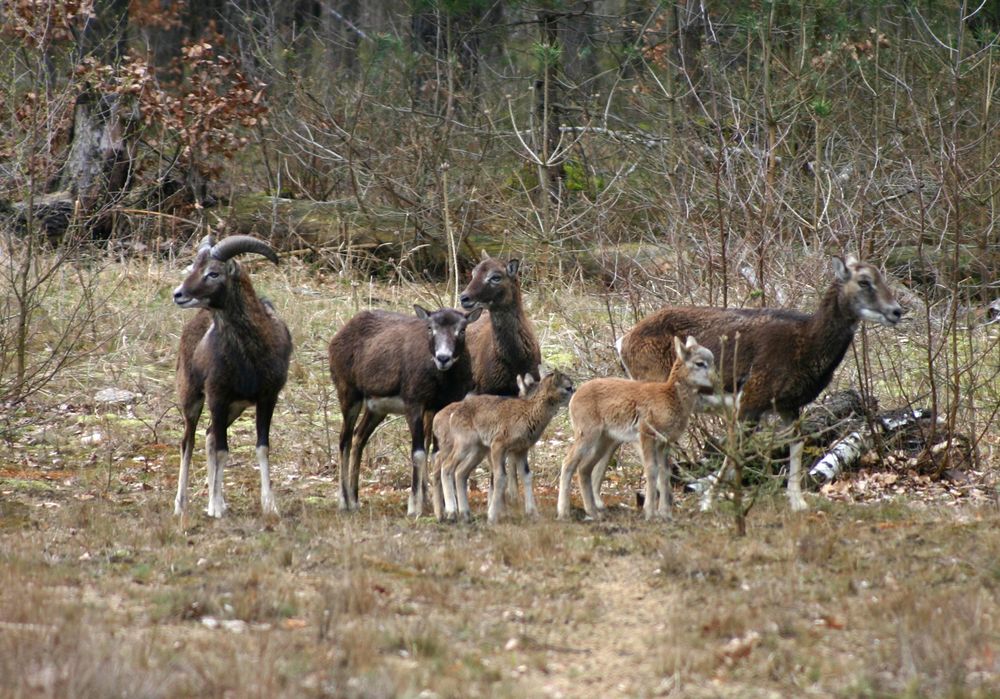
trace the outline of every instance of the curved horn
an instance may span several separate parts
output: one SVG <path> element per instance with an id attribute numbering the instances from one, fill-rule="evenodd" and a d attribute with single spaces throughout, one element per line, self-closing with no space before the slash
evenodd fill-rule
<path id="1" fill-rule="evenodd" d="M 213 246 L 211 252 L 211 256 L 220 261 L 225 261 L 239 254 L 248 253 L 256 253 L 264 256 L 277 265 L 279 261 L 276 253 L 266 242 L 247 235 L 234 235 L 226 238 Z"/>

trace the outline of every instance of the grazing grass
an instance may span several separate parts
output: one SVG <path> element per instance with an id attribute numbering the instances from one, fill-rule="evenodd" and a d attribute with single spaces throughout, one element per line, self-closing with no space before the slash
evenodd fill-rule
<path id="1" fill-rule="evenodd" d="M 645 524 L 634 511 L 620 511 L 601 523 L 509 522 L 491 528 L 480 522 L 463 527 L 403 519 L 399 497 L 372 496 L 358 516 L 348 516 L 303 504 L 267 530 L 251 513 L 213 522 L 196 515 L 184 527 L 170 516 L 170 488 L 77 501 L 83 491 L 68 485 L 53 507 L 43 507 L 30 492 L 13 495 L 31 514 L 0 530 L 3 549 L 0 579 L 0 682 L 4 696 L 187 695 L 416 695 L 427 689 L 439 696 L 609 695 L 758 696 L 988 696 L 1000 689 L 997 661 L 1000 539 L 995 512 L 972 508 L 918 507 L 901 519 L 899 505 L 837 505 L 828 512 L 794 516 L 769 504 L 756 514 L 750 538 L 734 540 L 725 515 L 695 513 L 686 501 L 675 525 Z"/>
<path id="2" fill-rule="evenodd" d="M 172 516 L 181 419 L 173 407 L 173 355 L 185 314 L 171 307 L 167 292 L 180 274 L 177 269 L 113 267 L 123 292 L 101 321 L 126 330 L 52 383 L 45 394 L 4 414 L 0 447 L 0 697 L 184 696 L 495 697 L 543 696 L 832 697 L 985 697 L 1000 694 L 1000 520 L 990 498 L 970 496 L 991 487 L 998 437 L 993 426 L 982 444 L 984 481 L 920 492 L 903 489 L 864 503 L 813 495 L 811 512 L 793 515 L 779 496 L 764 492 L 751 512 L 749 537 L 734 539 L 728 508 L 700 514 L 693 496 L 680 494 L 674 523 L 646 524 L 634 507 L 640 469 L 630 453 L 608 474 L 610 516 L 602 522 L 555 523 L 555 481 L 570 432 L 563 411 L 532 454 L 542 518 L 460 526 L 405 519 L 407 439 L 402 420 L 387 420 L 366 450 L 361 512 L 348 516 L 338 512 L 335 449 L 341 420 L 325 368 L 325 343 L 341 323 L 367 304 L 407 309 L 412 302 L 441 303 L 433 289 L 413 285 L 377 286 L 324 277 L 292 262 L 279 270 L 256 267 L 255 283 L 275 301 L 296 336 L 296 355 L 272 434 L 272 463 L 281 521 L 268 525 L 260 519 L 251 412 L 232 427 L 233 461 L 225 476 L 229 513 L 221 522 L 205 518 L 204 460 L 199 437 L 190 514 L 181 521 Z M 605 300 L 592 293 L 533 293 L 526 294 L 546 355 L 583 378 L 616 372 Z M 125 404 L 98 404 L 93 395 L 105 386 L 127 389 L 138 397 Z M 885 360 L 894 360 L 893 337 L 868 333 Z M 485 480 L 480 474 L 472 510 L 483 513 Z M 849 361 L 837 374 L 844 386 L 857 374 Z M 610 300 L 617 324 L 628 326 L 627 312 Z"/>

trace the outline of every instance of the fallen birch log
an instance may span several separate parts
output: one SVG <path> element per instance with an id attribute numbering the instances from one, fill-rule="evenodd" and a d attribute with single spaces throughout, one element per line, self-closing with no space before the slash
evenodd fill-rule
<path id="1" fill-rule="evenodd" d="M 829 451 L 810 468 L 809 475 L 816 484 L 823 484 L 833 480 L 841 473 L 853 467 L 861 458 L 868 451 L 874 446 L 875 436 L 867 424 L 863 425 L 834 442 Z M 878 416 L 873 423 L 882 436 L 888 436 L 908 428 L 929 417 L 931 411 L 924 409 L 894 411 Z"/>
<path id="2" fill-rule="evenodd" d="M 853 430 L 863 414 L 863 401 L 857 390 L 849 389 L 827 395 L 818 403 L 806 410 L 800 423 L 800 430 L 808 446 L 824 446 L 832 443 L 846 431 Z M 717 480 L 717 465 L 711 468 L 709 474 L 686 482 L 685 489 L 701 494 Z M 710 439 L 705 445 L 702 457 L 702 465 L 721 459 L 725 451 L 721 443 Z M 788 444 L 779 439 L 780 443 L 770 453 L 769 457 L 773 462 L 788 458 Z"/>
<path id="3" fill-rule="evenodd" d="M 863 456 L 876 446 L 876 434 L 889 449 L 900 449 L 908 453 L 920 452 L 925 446 L 931 412 L 924 408 L 894 410 L 877 414 L 870 425 L 863 419 L 864 411 L 860 395 L 854 389 L 827 395 L 823 401 L 806 411 L 800 424 L 801 433 L 809 446 L 825 448 L 825 453 L 808 469 L 811 485 L 818 487 L 833 480 L 839 475 L 856 467 Z M 715 481 L 715 473 L 690 481 L 685 485 L 688 491 L 701 492 Z M 705 447 L 706 458 L 719 458 L 723 452 L 718 444 L 710 444 Z M 783 445 L 771 453 L 771 459 L 779 460 L 787 457 L 787 445 Z"/>

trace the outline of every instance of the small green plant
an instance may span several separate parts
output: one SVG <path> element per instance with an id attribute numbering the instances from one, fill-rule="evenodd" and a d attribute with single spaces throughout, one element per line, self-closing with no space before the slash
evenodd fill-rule
<path id="1" fill-rule="evenodd" d="M 539 64 L 539 68 L 544 70 L 553 66 L 558 66 L 562 56 L 562 46 L 558 43 L 535 43 L 532 47 L 532 51 L 533 55 Z"/>
<path id="2" fill-rule="evenodd" d="M 813 113 L 819 118 L 824 119 L 830 116 L 833 110 L 832 102 L 830 100 L 823 98 L 816 98 L 810 103 L 810 107 Z"/>

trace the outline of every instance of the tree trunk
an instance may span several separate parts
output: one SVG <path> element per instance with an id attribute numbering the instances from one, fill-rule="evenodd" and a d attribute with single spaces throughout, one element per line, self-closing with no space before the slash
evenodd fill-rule
<path id="1" fill-rule="evenodd" d="M 541 180 L 539 184 L 544 194 L 557 202 L 559 198 L 564 171 L 562 161 L 552 162 L 552 156 L 558 149 L 561 134 L 560 127 L 562 120 L 562 94 L 560 78 L 561 70 L 561 45 L 559 39 L 559 26 L 560 14 L 549 11 L 540 11 L 538 16 L 540 21 L 542 52 L 541 74 L 535 83 L 536 105 L 536 115 L 542 136 L 539 158 L 545 165 L 540 168 Z"/>
<path id="2" fill-rule="evenodd" d="M 116 96 L 99 94 L 87 91 L 77 99 L 70 148 L 56 191 L 41 196 L 32 203 L 32 216 L 37 222 L 40 230 L 53 245 L 59 242 L 74 219 L 79 219 L 90 237 L 103 240 L 110 236 L 114 223 L 112 207 L 119 202 L 130 186 L 132 160 L 127 145 L 127 119 Z M 14 206 L 19 226 L 25 227 L 28 221 L 27 203 L 22 202 Z"/>
<path id="3" fill-rule="evenodd" d="M 70 150 L 60 180 L 59 190 L 67 192 L 74 202 L 79 202 L 80 209 L 85 212 L 96 212 L 104 205 L 114 200 L 127 186 L 131 171 L 131 160 L 128 155 L 125 138 L 126 124 L 117 95 L 101 95 L 88 91 L 77 99 Z"/>

